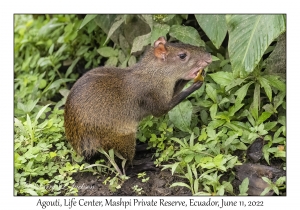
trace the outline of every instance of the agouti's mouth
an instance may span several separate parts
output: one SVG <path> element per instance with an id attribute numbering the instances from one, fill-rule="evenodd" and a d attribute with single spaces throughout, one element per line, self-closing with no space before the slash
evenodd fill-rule
<path id="1" fill-rule="evenodd" d="M 194 73 L 194 76 L 197 77 L 199 72 L 202 70 L 200 69 L 198 70 Z"/>
<path id="2" fill-rule="evenodd" d="M 190 78 L 188 79 L 194 79 L 194 80 L 200 77 L 201 76 L 205 77 L 203 76 L 205 76 L 205 71 L 201 68 L 199 69 L 194 71 L 190 74 Z"/>

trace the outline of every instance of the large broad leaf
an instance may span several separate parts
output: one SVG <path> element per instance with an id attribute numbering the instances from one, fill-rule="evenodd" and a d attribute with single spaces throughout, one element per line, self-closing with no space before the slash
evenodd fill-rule
<path id="1" fill-rule="evenodd" d="M 114 23 L 116 18 L 118 15 L 107 14 L 103 14 L 101 15 L 97 15 L 97 16 L 94 20 L 97 25 L 107 34 L 108 34 L 111 28 Z M 115 33 L 113 33 L 110 38 L 114 43 L 118 43 L 118 35 Z"/>
<path id="2" fill-rule="evenodd" d="M 140 51 L 142 50 L 144 46 L 146 46 L 150 44 L 151 34 L 152 33 L 150 33 L 143 35 L 139 36 L 134 39 L 133 44 L 131 51 L 131 53 L 138 52 L 136 51 Z"/>
<path id="3" fill-rule="evenodd" d="M 154 25 L 151 35 L 151 39 L 150 42 L 152 46 L 156 40 L 160 37 L 162 36 L 166 37 L 166 36 L 170 29 L 170 26 L 166 24 L 158 24 L 158 23 Z"/>
<path id="4" fill-rule="evenodd" d="M 232 66 L 234 71 L 242 72 L 243 71 L 251 72 L 262 58 L 263 54 L 272 41 L 285 31 L 285 20 L 284 15 L 227 15 L 226 18 L 228 26 L 229 34 L 229 44 L 228 49 Z"/>
<path id="5" fill-rule="evenodd" d="M 225 15 L 195 15 L 196 19 L 198 23 L 205 33 L 209 38 L 212 42 L 216 48 L 219 48 L 223 41 L 226 35 L 227 31 L 227 27 Z"/>
<path id="6" fill-rule="evenodd" d="M 179 104 L 171 110 L 168 113 L 169 117 L 171 121 L 175 126 L 181 130 L 186 132 L 190 132 L 191 131 L 190 127 L 192 112 L 192 105 L 190 101 L 184 101 Z"/>
<path id="7" fill-rule="evenodd" d="M 172 26 L 171 27 L 169 32 L 170 36 L 171 36 L 184 43 L 196 46 L 205 46 L 205 44 L 203 40 L 202 41 L 198 32 L 195 28 L 188 26 L 174 25 Z"/>
<path id="8" fill-rule="evenodd" d="M 106 43 L 115 31 L 120 27 L 122 23 L 124 23 L 126 19 L 126 15 L 122 15 L 124 16 L 118 16 L 115 20 L 115 22 L 114 22 L 109 30 L 107 37 L 107 39 L 105 41 L 104 46 Z"/>
<path id="9" fill-rule="evenodd" d="M 210 74 L 209 75 L 216 83 L 221 85 L 226 86 L 232 83 L 233 80 L 235 80 L 232 73 L 230 72 L 225 72 L 223 71 L 221 72 L 222 71 Z"/>

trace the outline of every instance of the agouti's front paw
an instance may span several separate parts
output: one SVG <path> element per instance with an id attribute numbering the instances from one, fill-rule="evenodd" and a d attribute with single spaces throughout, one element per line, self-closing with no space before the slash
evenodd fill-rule
<path id="1" fill-rule="evenodd" d="M 192 84 L 192 89 L 195 90 L 199 89 L 202 85 L 203 83 L 203 81 L 197 81 Z"/>

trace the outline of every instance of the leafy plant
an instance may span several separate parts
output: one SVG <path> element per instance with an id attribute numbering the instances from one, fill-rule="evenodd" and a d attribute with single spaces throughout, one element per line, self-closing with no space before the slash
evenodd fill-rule
<path id="1" fill-rule="evenodd" d="M 144 188 L 139 188 L 138 185 L 134 185 L 132 188 L 135 193 L 139 195 L 140 195 L 144 192 L 143 189 Z"/>
<path id="2" fill-rule="evenodd" d="M 141 172 L 143 173 L 138 173 L 138 178 L 141 178 L 142 180 L 142 182 L 146 182 L 150 180 L 148 179 L 151 177 L 146 177 L 146 172 Z"/>
<path id="3" fill-rule="evenodd" d="M 286 181 L 286 177 L 284 176 L 285 177 L 281 177 L 277 179 L 275 183 L 274 183 L 269 179 L 266 177 L 262 177 L 263 180 L 268 183 L 269 186 L 266 188 L 265 189 L 261 194 L 261 195 L 265 195 L 266 194 L 271 190 L 273 190 L 278 196 L 279 194 L 279 189 L 285 189 L 285 185 L 284 184 Z"/>
<path id="4" fill-rule="evenodd" d="M 249 179 L 248 177 L 244 179 L 239 187 L 240 194 L 239 195 L 243 196 L 248 195 L 247 192 L 249 188 L 248 189 L 249 183 Z"/>
<path id="5" fill-rule="evenodd" d="M 72 153 L 69 147 L 66 146 L 62 140 L 63 130 L 63 110 L 54 109 L 47 120 L 44 113 L 48 108 L 49 104 L 40 109 L 38 113 L 34 117 L 27 115 L 26 121 L 23 122 L 15 118 L 15 145 L 14 149 L 15 171 L 15 195 L 52 195 L 71 194 L 77 194 L 77 189 L 71 186 L 74 182 L 70 176 L 73 173 L 82 170 L 83 165 L 76 164 L 72 164 L 68 161 Z"/>
<path id="6" fill-rule="evenodd" d="M 62 106 L 65 102 L 68 91 L 67 88 L 67 83 L 75 80 L 79 75 L 73 71 L 80 59 L 84 58 L 80 47 L 86 42 L 92 41 L 85 36 L 81 36 L 79 40 L 75 38 L 81 35 L 85 32 L 77 30 L 81 21 L 74 15 L 39 15 L 35 16 L 29 15 L 15 15 L 15 42 L 14 46 L 15 54 L 14 72 L 15 78 L 14 112 L 15 116 L 14 125 L 14 164 L 15 168 L 14 177 L 15 182 L 14 187 L 15 190 L 14 195 L 77 195 L 78 189 L 73 187 L 74 181 L 71 175 L 76 172 L 83 170 L 82 158 L 74 155 L 74 151 L 66 142 L 64 136 L 64 123 Z M 92 61 L 96 61 L 91 57 L 86 57 Z"/>

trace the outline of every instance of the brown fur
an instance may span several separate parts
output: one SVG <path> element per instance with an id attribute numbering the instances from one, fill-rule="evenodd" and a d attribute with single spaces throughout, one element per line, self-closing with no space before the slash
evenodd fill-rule
<path id="1" fill-rule="evenodd" d="M 195 84 L 191 87 L 183 91 L 182 90 L 184 86 L 190 79 L 191 69 L 199 68 L 203 68 L 211 62 L 211 56 L 202 49 L 193 46 L 182 44 L 174 44 L 166 43 L 163 37 L 156 41 L 156 47 L 151 47 L 145 54 L 139 63 L 132 67 L 123 69 L 110 67 L 100 67 L 92 70 L 83 75 L 74 85 L 71 89 L 65 105 L 65 130 L 67 139 L 78 153 L 87 157 L 94 155 L 101 146 L 105 150 L 114 149 L 120 152 L 130 162 L 133 160 L 135 152 L 135 136 L 138 124 L 141 119 L 148 115 L 160 116 L 166 113 L 180 102 L 188 95 L 200 87 L 202 83 Z M 186 52 L 186 59 L 181 59 L 178 55 Z"/>

